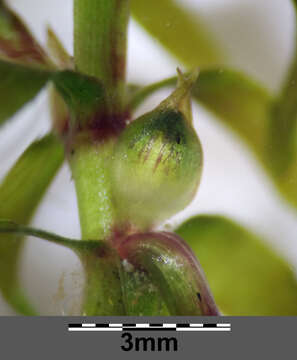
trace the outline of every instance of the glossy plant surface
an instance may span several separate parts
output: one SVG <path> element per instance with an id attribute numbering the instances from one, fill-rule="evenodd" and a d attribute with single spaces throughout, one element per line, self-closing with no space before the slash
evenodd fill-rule
<path id="1" fill-rule="evenodd" d="M 289 264 L 258 235 L 247 230 L 233 221 L 218 215 L 200 215 L 186 220 L 171 232 L 159 230 L 163 223 L 188 206 L 198 191 L 205 161 L 199 135 L 194 128 L 195 118 L 192 113 L 192 101 L 197 101 L 237 134 L 251 150 L 281 195 L 293 208 L 297 208 L 297 111 L 296 54 L 282 88 L 275 96 L 246 75 L 226 67 L 226 54 L 211 36 L 206 25 L 175 0 L 74 0 L 74 55 L 69 55 L 52 29 L 48 29 L 48 50 L 39 44 L 21 18 L 4 1 L 0 0 L 0 127 L 6 123 L 47 85 L 51 107 L 52 129 L 46 136 L 33 142 L 11 168 L 0 184 L 0 290 L 7 303 L 19 314 L 38 315 L 22 289 L 19 268 L 25 236 L 33 236 L 66 247 L 78 256 L 84 271 L 83 299 L 80 309 L 81 315 L 177 315 L 297 315 L 297 280 Z M 128 84 L 126 78 L 127 28 L 130 15 L 167 50 L 188 70 L 177 69 L 177 75 L 147 86 Z M 70 239 L 29 226 L 31 220 L 46 191 L 64 161 L 69 164 L 76 191 L 81 231 L 81 240 Z M 148 97 L 160 89 L 173 88 L 171 94 L 153 109 L 136 118 L 135 112 Z M 165 17 L 160 22 L 159 13 Z"/>

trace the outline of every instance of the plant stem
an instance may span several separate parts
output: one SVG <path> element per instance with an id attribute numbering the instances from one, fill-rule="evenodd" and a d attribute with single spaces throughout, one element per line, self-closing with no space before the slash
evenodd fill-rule
<path id="1" fill-rule="evenodd" d="M 111 131 L 106 133 L 103 129 L 115 127 L 122 120 L 125 79 L 127 25 L 129 16 L 129 0 L 74 0 L 74 59 L 77 70 L 89 76 L 93 76 L 100 80 L 104 88 L 105 95 L 103 103 L 97 100 L 99 109 L 94 108 L 94 114 L 85 114 L 89 128 L 88 132 L 97 131 L 96 140 L 92 134 L 82 141 L 80 135 L 75 139 L 73 145 L 74 151 L 70 157 L 70 163 L 76 187 L 83 239 L 105 239 L 109 237 L 114 217 L 109 177 L 109 166 L 115 134 Z M 80 98 L 81 103 L 75 112 L 79 111 L 84 104 Z M 81 123 L 85 119 L 80 119 Z"/>
<path id="2" fill-rule="evenodd" d="M 116 254 L 109 253 L 108 250 L 100 256 L 100 253 L 90 254 L 81 257 L 85 268 L 86 282 L 82 311 L 83 315 L 90 316 L 121 316 L 125 315 L 125 311 L 123 302 L 121 285 L 118 271 L 119 269 L 119 259 Z"/>
<path id="3" fill-rule="evenodd" d="M 111 193 L 109 177 L 109 166 L 113 143 L 111 139 L 109 142 L 85 144 L 77 146 L 71 156 L 70 162 L 72 173 L 75 183 L 78 202 L 82 235 L 82 239 L 89 240 L 106 239 L 110 234 L 113 223 L 114 215 L 114 211 L 111 197 Z"/>
<path id="4" fill-rule="evenodd" d="M 112 154 L 114 139 L 102 142 L 78 143 L 70 155 L 70 164 L 76 188 L 82 235 L 82 239 L 86 240 L 90 239 L 94 240 L 103 239 L 107 242 L 111 235 L 115 217 L 109 178 L 109 165 Z M 100 316 L 123 315 L 124 313 L 120 280 L 119 273 L 118 256 L 114 253 L 108 253 L 96 254 L 96 252 L 89 254 L 82 259 L 84 266 L 86 278 L 84 293 L 84 300 L 82 306 L 82 314 L 89 316 Z"/>
<path id="5" fill-rule="evenodd" d="M 124 94 L 126 59 L 126 41 L 127 27 L 129 16 L 129 0 L 74 0 L 74 51 L 75 63 L 77 70 L 91 76 L 93 76 L 101 80 L 104 86 L 108 96 L 108 106 L 110 111 L 117 113 L 121 111 L 123 106 Z"/>
<path id="6" fill-rule="evenodd" d="M 126 43 L 127 27 L 129 16 L 129 0 L 74 0 L 74 60 L 77 71 L 98 79 L 104 89 L 104 98 L 93 96 L 96 106 L 93 107 L 80 96 L 79 105 L 73 115 L 80 124 L 76 129 L 78 133 L 73 137 L 70 151 L 68 156 L 76 188 L 82 235 L 82 239 L 86 240 L 90 239 L 95 240 L 102 239 L 106 241 L 111 237 L 114 224 L 115 214 L 112 198 L 111 184 L 109 171 L 111 159 L 113 155 L 113 145 L 118 131 L 124 123 L 125 111 L 124 107 L 126 62 Z M 118 258 L 117 253 L 109 253 L 93 254 L 86 256 L 83 260 L 86 276 L 85 295 L 83 305 L 83 314 L 90 315 L 123 315 L 125 312 L 123 308 Z M 81 119 L 81 110 L 83 104 L 88 110 Z M 87 128 L 81 126 L 85 121 Z"/>

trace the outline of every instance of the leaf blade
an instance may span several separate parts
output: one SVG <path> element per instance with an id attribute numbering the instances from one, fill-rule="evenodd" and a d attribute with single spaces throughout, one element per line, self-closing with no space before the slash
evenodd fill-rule
<path id="1" fill-rule="evenodd" d="M 97 241 L 99 240 L 94 241 L 90 240 L 85 241 L 81 241 L 77 239 L 72 239 L 60 236 L 56 234 L 46 231 L 39 229 L 28 227 L 9 220 L 0 219 L 0 233 L 13 234 L 20 237 L 30 236 L 34 237 L 51 242 L 52 243 L 64 246 L 79 252 L 81 251 L 85 251 L 97 249 L 103 242 Z"/>
<path id="2" fill-rule="evenodd" d="M 199 258 L 204 269 L 212 290 L 220 308 L 228 315 L 246 316 L 274 316 L 297 315 L 297 282 L 293 272 L 283 259 L 274 252 L 257 237 L 228 219 L 218 216 L 209 216 L 205 215 L 192 218 L 187 221 L 175 231 L 186 240 Z"/>
<path id="3" fill-rule="evenodd" d="M 21 223 L 28 223 L 47 188 L 63 161 L 63 148 L 53 135 L 48 135 L 43 138 L 33 143 L 23 154 L 7 175 L 0 186 L 0 218 L 8 218 Z M 20 298 L 15 302 L 15 294 L 21 294 L 18 278 L 18 261 L 21 251 L 23 245 L 23 241 L 18 241 L 14 235 L 1 235 L 0 239 L 4 236 L 10 239 L 9 243 L 0 242 L 0 288 L 4 297 L 8 303 L 15 307 L 16 310 L 21 312 L 29 309 Z M 30 311 L 26 315 L 33 315 Z"/>
<path id="4" fill-rule="evenodd" d="M 27 236 L 31 236 L 57 244 L 68 248 L 74 251 L 81 261 L 85 272 L 84 299 L 82 306 L 82 314 L 89 316 L 108 315 L 124 315 L 125 313 L 122 303 L 122 296 L 120 283 L 120 279 L 118 273 L 119 270 L 118 257 L 106 241 L 98 240 L 86 240 L 82 241 L 63 237 L 46 231 L 18 224 L 9 220 L 0 219 L 0 235 L 5 233 L 6 237 L 0 236 L 0 250 L 4 243 L 6 247 L 15 246 L 15 242 L 22 243 L 22 237 Z M 13 288 L 11 294 L 11 298 L 10 304 L 26 315 L 37 315 L 33 311 L 29 312 L 29 306 L 26 299 L 21 292 L 19 288 Z M 11 233 L 12 237 L 6 236 Z M 1 268 L 1 260 L 0 262 L 0 270 Z"/>
<path id="5" fill-rule="evenodd" d="M 64 47 L 62 43 L 59 38 L 54 31 L 50 26 L 48 26 L 47 31 L 47 47 L 49 50 L 51 57 L 57 66 L 62 70 L 69 69 L 73 69 L 74 67 L 73 60 L 72 58 Z"/>
<path id="6" fill-rule="evenodd" d="M 290 204 L 297 208 L 297 23 L 295 26 L 295 51 L 287 75 L 278 95 L 272 105 L 270 113 L 271 117 L 270 126 L 268 135 L 269 143 L 268 143 L 270 151 L 265 154 L 267 164 L 282 194 Z M 295 17 L 297 17 L 297 0 L 292 0 L 292 4 L 295 12 Z"/>
<path id="7" fill-rule="evenodd" d="M 33 99 L 44 86 L 49 78 L 49 73 L 38 69 L 34 69 L 26 68 L 20 65 L 8 63 L 0 60 L 0 75 L 1 79 L 0 86 L 0 91 L 1 95 L 0 102 L 0 126 L 4 124 L 8 120 L 27 103 Z"/>
<path id="8" fill-rule="evenodd" d="M 0 125 L 2 124 L 17 112 L 25 104 L 34 98 L 45 84 L 48 78 L 46 71 L 53 69 L 53 65 L 45 52 L 35 39 L 19 16 L 8 7 L 5 2 L 1 0 L 0 3 L 0 76 L 1 80 L 0 85 L 0 91 L 1 95 L 0 104 Z"/>
<path id="9" fill-rule="evenodd" d="M 202 72 L 193 91 L 194 98 L 212 112 L 217 115 L 222 122 L 230 128 L 245 141 L 259 158 L 262 159 L 264 150 L 266 143 L 267 131 L 269 123 L 269 112 L 272 98 L 268 92 L 256 83 L 240 73 L 227 69 L 212 69 Z"/>
<path id="10" fill-rule="evenodd" d="M 41 66 L 46 67 L 50 65 L 50 62 L 47 55 L 38 43 L 22 20 L 11 8 L 6 5 L 5 1 L 0 0 L 0 58 L 3 60 L 7 60 L 30 66 Z"/>
<path id="11" fill-rule="evenodd" d="M 223 63 L 223 56 L 220 50 L 199 18 L 195 17 L 179 5 L 173 0 L 153 0 L 149 1 L 143 0 L 131 0 L 131 6 L 132 14 L 138 22 L 170 52 L 189 67 L 204 67 Z"/>

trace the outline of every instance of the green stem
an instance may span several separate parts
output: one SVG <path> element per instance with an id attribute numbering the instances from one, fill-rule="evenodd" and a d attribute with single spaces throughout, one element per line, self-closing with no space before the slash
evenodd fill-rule
<path id="1" fill-rule="evenodd" d="M 129 16 L 129 0 L 74 0 L 74 55 L 76 68 L 80 71 L 88 75 L 96 77 L 102 81 L 108 95 L 108 109 L 114 113 L 122 111 L 126 69 L 126 43 L 127 27 Z"/>
<path id="2" fill-rule="evenodd" d="M 98 251 L 95 253 L 89 253 L 81 257 L 84 267 L 86 276 L 86 280 L 84 296 L 84 300 L 82 308 L 82 314 L 88 316 L 121 316 L 125 315 L 125 311 L 123 303 L 122 291 L 119 272 L 120 261 L 118 257 L 113 251 L 107 248 L 103 251 Z"/>
<path id="3" fill-rule="evenodd" d="M 114 218 L 115 218 L 110 185 L 109 172 L 109 168 L 113 147 L 113 140 L 108 140 L 110 141 L 79 144 L 74 148 L 70 157 L 70 162 L 72 173 L 75 183 L 77 195 L 82 235 L 82 239 L 107 239 L 111 234 Z"/>
<path id="4" fill-rule="evenodd" d="M 99 132 L 96 141 L 91 140 L 92 136 L 81 141 L 81 136 L 75 137 L 70 163 L 76 187 L 83 239 L 105 239 L 110 236 L 114 217 L 114 211 L 112 202 L 109 175 L 109 166 L 114 141 L 113 136 L 109 136 L 112 131 L 106 131 L 107 128 L 117 127 L 117 123 L 122 121 L 122 116 L 124 94 L 126 59 L 126 39 L 129 14 L 129 0 L 74 0 L 74 59 L 77 70 L 90 76 L 98 78 L 103 86 L 105 91 L 104 104 L 99 103 L 94 116 L 86 115 L 90 120 L 88 124 L 90 131 Z M 84 98 L 79 107 L 79 112 L 85 100 Z"/>
<path id="5" fill-rule="evenodd" d="M 124 113 L 126 62 L 126 46 L 127 28 L 129 16 L 129 0 L 74 0 L 74 58 L 76 69 L 80 72 L 92 77 L 99 79 L 104 89 L 104 98 L 101 104 L 96 96 L 92 98 L 98 103 L 98 110 L 95 106 L 94 114 L 85 114 L 87 123 L 87 132 L 82 131 L 74 137 L 69 156 L 69 160 L 76 188 L 82 235 L 82 239 L 102 239 L 107 240 L 111 237 L 114 224 L 115 214 L 112 199 L 111 184 L 109 170 L 115 136 L 123 123 Z M 83 314 L 90 315 L 124 315 L 121 287 L 119 275 L 119 258 L 112 250 L 110 253 L 89 254 L 83 259 L 86 276 L 85 296 L 83 306 Z M 88 101 L 85 106 L 92 110 L 89 105 Z M 80 104 L 77 112 L 81 111 Z"/>
<path id="6" fill-rule="evenodd" d="M 99 142 L 85 141 L 80 142 L 78 138 L 69 155 L 69 160 L 76 189 L 79 210 L 82 238 L 84 240 L 92 239 L 93 240 L 103 239 L 108 248 L 107 240 L 112 236 L 112 228 L 114 224 L 115 214 L 112 199 L 109 170 L 110 162 L 112 155 L 114 139 Z M 82 314 L 89 316 L 125 315 L 122 303 L 122 296 L 117 253 L 104 251 L 101 253 L 90 253 L 85 256 L 81 257 L 85 269 L 86 279 L 84 293 L 84 300 L 82 306 Z"/>

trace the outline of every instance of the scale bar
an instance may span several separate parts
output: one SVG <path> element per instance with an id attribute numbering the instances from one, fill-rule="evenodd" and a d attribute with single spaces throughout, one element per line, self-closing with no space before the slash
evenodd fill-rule
<path id="1" fill-rule="evenodd" d="M 231 324 L 223 323 L 207 323 L 203 324 L 201 323 L 197 324 L 193 323 L 184 323 L 172 324 L 166 323 L 162 324 L 148 323 L 138 323 L 140 324 L 132 323 L 122 323 L 124 324 L 116 323 L 83 323 L 79 324 L 78 323 L 74 324 L 68 324 L 68 330 L 71 331 L 81 332 L 86 331 L 103 331 L 107 332 L 112 331 L 127 331 L 131 332 L 138 331 L 175 331 L 184 332 L 207 331 L 205 332 L 214 331 L 231 331 Z"/>
<path id="2" fill-rule="evenodd" d="M 77 328 L 73 327 L 75 328 L 68 327 L 68 331 L 75 331 L 79 332 L 92 331 L 101 331 L 105 332 L 118 331 L 123 331 L 123 328 L 108 328 L 92 327 L 88 328 L 88 327 Z"/>
<path id="3" fill-rule="evenodd" d="M 190 331 L 188 332 L 193 331 L 231 331 L 231 328 L 225 328 L 221 327 L 223 328 L 188 328 L 180 329 L 182 328 L 177 328 L 176 331 L 181 331 L 185 332 Z"/>

